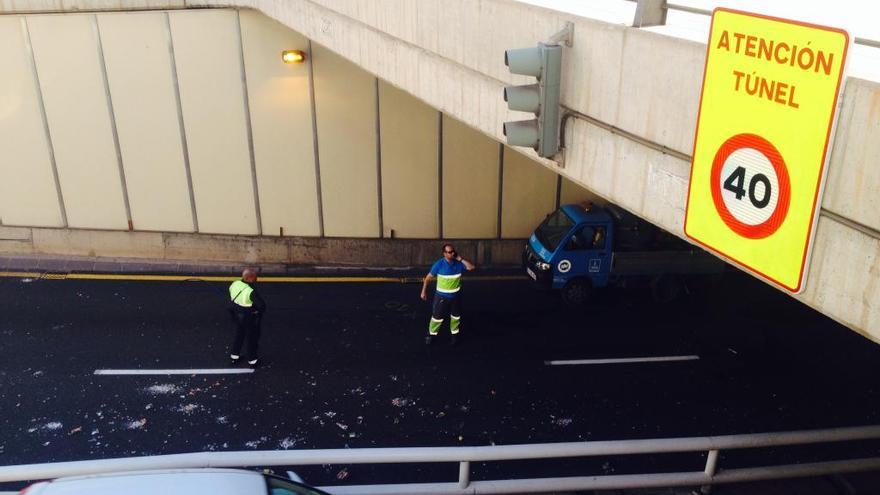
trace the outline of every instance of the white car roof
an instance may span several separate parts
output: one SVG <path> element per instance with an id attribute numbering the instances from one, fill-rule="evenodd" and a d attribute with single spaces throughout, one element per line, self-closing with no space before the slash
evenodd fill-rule
<path id="1" fill-rule="evenodd" d="M 221 495 L 267 495 L 266 479 L 259 473 L 251 471 L 222 469 L 182 469 L 174 470 L 127 472 L 78 477 L 60 478 L 40 486 L 33 491 L 29 491 L 28 495 L 196 495 L 202 494 Z"/>

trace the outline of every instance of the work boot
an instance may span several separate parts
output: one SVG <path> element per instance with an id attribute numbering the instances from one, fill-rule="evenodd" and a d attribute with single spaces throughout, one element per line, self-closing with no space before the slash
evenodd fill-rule
<path id="1" fill-rule="evenodd" d="M 229 357 L 231 366 L 232 365 L 237 365 L 240 361 L 240 356 L 236 355 L 230 355 Z"/>
<path id="2" fill-rule="evenodd" d="M 428 345 L 432 344 L 433 342 L 433 336 L 431 335 L 429 335 L 425 337 L 425 344 Z"/>
<path id="3" fill-rule="evenodd" d="M 451 337 L 451 345 L 453 346 L 457 346 L 459 343 L 460 339 L 458 334 L 452 334 Z"/>
<path id="4" fill-rule="evenodd" d="M 260 363 L 258 359 L 256 359 L 248 361 L 248 366 L 253 369 L 255 369 L 259 367 Z"/>

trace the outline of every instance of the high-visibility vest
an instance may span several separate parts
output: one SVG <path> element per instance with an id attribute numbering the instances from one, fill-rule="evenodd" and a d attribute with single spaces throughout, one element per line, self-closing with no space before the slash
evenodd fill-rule
<path id="1" fill-rule="evenodd" d="M 253 304 L 251 297 L 254 289 L 245 282 L 241 280 L 237 280 L 230 285 L 229 292 L 231 301 L 236 304 L 243 307 L 251 307 Z"/>
<path id="2" fill-rule="evenodd" d="M 437 285 L 436 290 L 443 293 L 452 294 L 457 292 L 460 290 L 461 278 L 461 273 L 449 275 L 439 274 L 437 276 Z"/>

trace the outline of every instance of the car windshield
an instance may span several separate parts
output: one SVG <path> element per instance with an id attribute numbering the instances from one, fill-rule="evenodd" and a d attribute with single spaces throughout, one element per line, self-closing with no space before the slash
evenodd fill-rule
<path id="1" fill-rule="evenodd" d="M 544 222 L 536 229 L 535 234 L 539 242 L 547 249 L 551 252 L 554 252 L 563 238 L 568 232 L 574 224 L 571 218 L 560 208 L 546 218 Z"/>

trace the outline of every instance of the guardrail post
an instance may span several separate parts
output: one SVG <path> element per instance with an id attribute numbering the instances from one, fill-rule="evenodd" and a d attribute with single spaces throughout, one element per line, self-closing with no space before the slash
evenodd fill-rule
<path id="1" fill-rule="evenodd" d="M 717 468 L 719 450 L 709 450 L 704 471 L 707 477 L 711 478 L 715 475 Z M 701 493 L 706 494 L 711 493 L 711 485 L 703 485 L 700 489 Z"/>
<path id="2" fill-rule="evenodd" d="M 710 450 L 707 457 L 706 464 L 704 472 L 709 477 L 713 477 L 716 473 L 719 451 L 717 450 Z"/>
<path id="3" fill-rule="evenodd" d="M 464 489 L 468 487 L 470 483 L 470 478 L 469 461 L 460 461 L 458 486 L 460 489 Z"/>
<path id="4" fill-rule="evenodd" d="M 645 27 L 661 25 L 665 25 L 666 21 L 667 8 L 667 4 L 666 0 L 637 0 L 637 6 L 632 26 L 635 27 Z"/>

